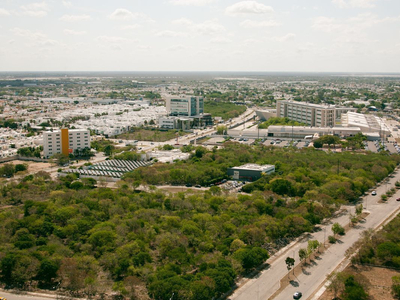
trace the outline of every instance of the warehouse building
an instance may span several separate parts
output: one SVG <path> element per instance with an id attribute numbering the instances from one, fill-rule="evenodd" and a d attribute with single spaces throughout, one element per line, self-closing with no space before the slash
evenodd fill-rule
<path id="1" fill-rule="evenodd" d="M 257 180 L 261 178 L 262 174 L 270 174 L 275 172 L 275 166 L 273 165 L 266 165 L 250 164 L 246 164 L 241 166 L 236 167 L 228 168 L 227 175 L 232 176 L 233 180 L 248 181 L 253 181 Z"/>
<path id="2" fill-rule="evenodd" d="M 342 127 L 354 127 L 356 126 L 360 128 L 363 134 L 372 133 L 378 133 L 383 138 L 389 136 L 391 132 L 389 127 L 386 124 L 380 117 L 370 114 L 362 114 L 353 112 L 349 112 L 342 115 Z"/>
<path id="3" fill-rule="evenodd" d="M 310 136 L 317 138 L 324 135 L 334 135 L 343 138 L 352 137 L 359 133 L 363 133 L 360 127 L 322 127 L 292 126 L 276 125 L 272 125 L 268 127 L 268 137 L 272 138 L 293 139 L 291 140 L 303 139 Z"/>

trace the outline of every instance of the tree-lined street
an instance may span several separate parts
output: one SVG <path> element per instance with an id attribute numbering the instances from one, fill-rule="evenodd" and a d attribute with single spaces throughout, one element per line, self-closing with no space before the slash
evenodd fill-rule
<path id="1" fill-rule="evenodd" d="M 372 197 L 371 192 L 363 198 L 363 205 L 365 209 L 369 214 L 366 219 L 355 226 L 344 235 L 339 238 L 340 241 L 330 246 L 325 253 L 322 254 L 319 259 L 313 261 L 295 281 L 294 286 L 290 285 L 286 288 L 278 295 L 273 299 L 291 299 L 294 292 L 300 290 L 303 294 L 303 300 L 311 296 L 326 278 L 327 275 L 331 273 L 344 258 L 346 250 L 354 244 L 359 238 L 361 232 L 369 228 L 378 228 L 387 218 L 400 209 L 400 203 L 394 200 L 400 196 L 400 190 L 385 203 L 380 203 L 380 195 L 384 194 L 387 190 L 395 186 L 395 182 L 400 179 L 400 174 L 395 171 L 394 177 L 389 179 L 388 181 L 376 188 L 377 195 Z M 247 300 L 260 299 L 269 299 L 280 286 L 280 281 L 288 272 L 286 266 L 285 260 L 288 256 L 294 257 L 297 265 L 300 261 L 298 253 L 301 248 L 307 248 L 308 240 L 316 240 L 323 242 L 329 235 L 333 235 L 331 228 L 333 223 L 337 222 L 343 226 L 349 225 L 349 213 L 355 214 L 355 207 L 351 206 L 345 206 L 342 214 L 335 218 L 330 220 L 322 226 L 320 231 L 306 235 L 293 245 L 288 247 L 277 256 L 271 257 L 267 262 L 271 265 L 268 269 L 261 272 L 260 276 L 250 280 L 245 284 L 235 291 L 229 299 Z M 329 243 L 325 240 L 326 245 Z"/>

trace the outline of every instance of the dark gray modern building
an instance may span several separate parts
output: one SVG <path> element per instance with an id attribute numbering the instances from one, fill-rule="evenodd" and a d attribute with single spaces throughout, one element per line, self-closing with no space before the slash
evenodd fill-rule
<path id="1" fill-rule="evenodd" d="M 250 164 L 246 164 L 241 166 L 229 168 L 226 173 L 230 176 L 232 176 L 233 180 L 246 181 L 253 181 L 257 180 L 261 177 L 263 173 L 266 174 L 270 174 L 275 172 L 275 166 L 273 165 L 264 165 Z"/>

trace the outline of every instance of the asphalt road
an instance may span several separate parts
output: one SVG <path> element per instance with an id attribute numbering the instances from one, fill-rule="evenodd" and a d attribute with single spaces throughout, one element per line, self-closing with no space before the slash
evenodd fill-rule
<path id="1" fill-rule="evenodd" d="M 369 194 L 363 198 L 364 209 L 370 213 L 364 222 L 359 224 L 347 232 L 345 236 L 341 237 L 339 242 L 329 247 L 327 251 L 321 255 L 319 259 L 312 262 L 295 281 L 294 286 L 290 285 L 274 298 L 278 300 L 283 299 L 293 299 L 293 293 L 300 290 L 303 294 L 302 299 L 307 299 L 313 294 L 324 281 L 327 275 L 331 273 L 339 264 L 343 260 L 346 250 L 354 244 L 359 238 L 361 232 L 369 228 L 376 228 L 395 211 L 400 209 L 400 202 L 394 200 L 400 196 L 400 190 L 385 203 L 379 203 L 380 195 L 384 194 L 387 190 L 394 186 L 395 181 L 400 180 L 400 174 L 396 173 L 394 178 L 390 178 L 388 183 L 385 183 L 376 188 L 377 195 L 373 196 Z M 308 240 L 317 240 L 321 242 L 330 235 L 332 235 L 331 228 L 332 224 L 337 222 L 344 226 L 349 224 L 349 213 L 355 214 L 355 207 L 346 206 L 344 213 L 336 218 L 329 221 L 325 226 L 321 226 L 322 230 L 309 235 L 285 250 L 279 256 L 270 258 L 267 262 L 270 263 L 270 267 L 264 271 L 256 278 L 250 280 L 233 294 L 229 299 L 242 300 L 248 300 L 269 299 L 279 288 L 281 279 L 287 274 L 287 270 L 285 262 L 286 256 L 295 257 L 296 265 L 299 261 L 298 252 L 300 248 L 307 248 L 307 244 Z"/>
<path id="2" fill-rule="evenodd" d="M 5 292 L 2 290 L 0 290 L 0 297 L 3 297 L 7 299 L 8 300 L 49 300 L 49 298 L 56 298 L 55 296 L 49 295 L 50 297 L 46 296 L 48 295 L 34 294 L 30 295 L 22 294 L 14 294 Z"/>

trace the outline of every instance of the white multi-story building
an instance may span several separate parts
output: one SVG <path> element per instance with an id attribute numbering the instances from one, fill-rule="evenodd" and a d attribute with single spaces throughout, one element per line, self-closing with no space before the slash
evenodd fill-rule
<path id="1" fill-rule="evenodd" d="M 203 97 L 187 96 L 188 97 L 176 98 L 168 98 L 166 101 L 166 106 L 168 114 L 172 116 L 192 116 L 199 115 L 204 113 L 204 102 Z"/>
<path id="2" fill-rule="evenodd" d="M 90 148 L 90 134 L 89 130 L 77 129 L 69 129 L 65 128 L 60 130 L 54 131 L 50 131 L 44 132 L 43 137 L 43 145 L 44 157 L 47 158 L 59 153 L 63 153 L 64 155 L 68 155 L 76 150 L 82 150 L 80 149 Z"/>
<path id="3" fill-rule="evenodd" d="M 290 100 L 282 100 L 277 102 L 277 117 L 286 117 L 291 120 L 306 124 L 310 126 L 325 127 L 330 127 L 335 125 L 335 105 L 320 105 Z"/>

